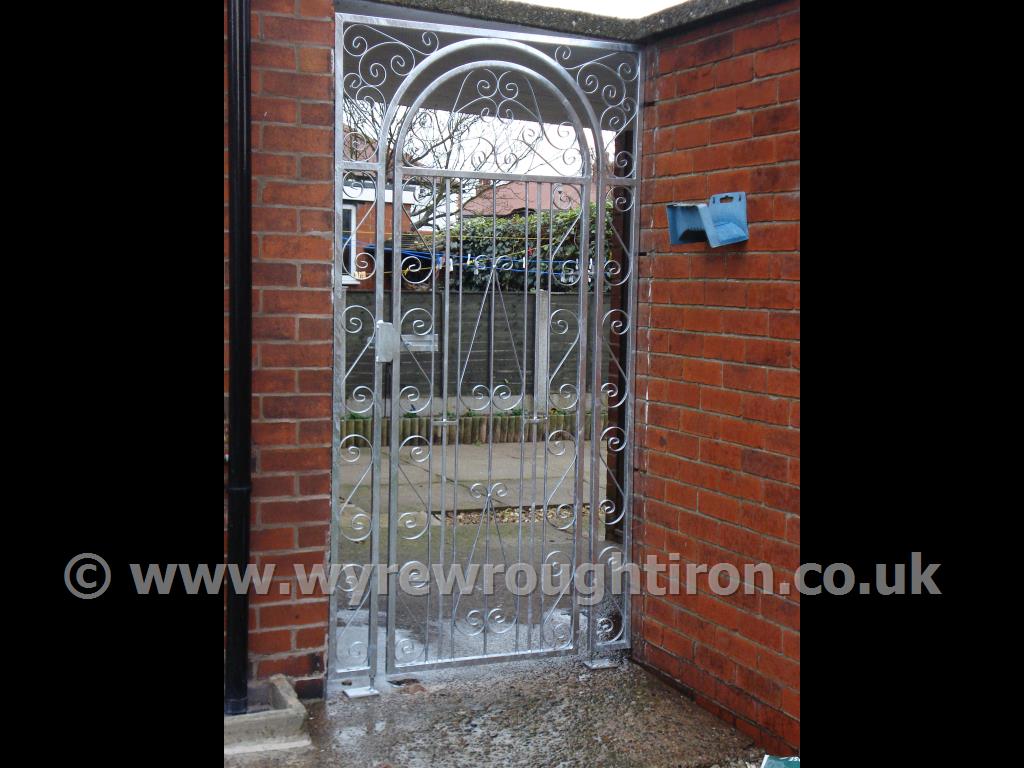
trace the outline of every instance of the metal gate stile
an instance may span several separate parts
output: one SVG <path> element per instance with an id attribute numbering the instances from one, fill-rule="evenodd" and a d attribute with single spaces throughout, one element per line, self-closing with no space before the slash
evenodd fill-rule
<path id="1" fill-rule="evenodd" d="M 336 139 L 335 358 L 331 564 L 348 566 L 330 599 L 329 676 L 332 680 L 424 668 L 580 652 L 592 659 L 629 645 L 629 595 L 608 593 L 598 605 L 582 606 L 574 573 L 583 562 L 611 570 L 630 560 L 633 346 L 642 62 L 638 49 L 624 44 L 344 15 L 336 23 Z M 564 567 L 571 576 L 550 592 L 512 593 L 500 576 L 491 595 L 482 584 L 466 593 L 442 589 L 432 568 L 504 566 Z M 379 585 L 375 563 L 398 567 Z M 416 590 L 399 589 L 399 573 L 406 573 Z"/>

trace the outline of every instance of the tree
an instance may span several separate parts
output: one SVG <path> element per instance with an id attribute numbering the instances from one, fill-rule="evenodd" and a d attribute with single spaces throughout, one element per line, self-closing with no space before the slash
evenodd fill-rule
<path id="1" fill-rule="evenodd" d="M 418 185 L 414 201 L 406 210 L 415 229 L 434 225 L 446 209 L 450 216 L 457 216 L 461 205 L 474 197 L 481 188 L 482 180 L 470 174 L 526 167 L 519 172 L 528 173 L 543 137 L 543 131 L 530 131 L 509 121 L 488 115 L 421 108 L 414 117 L 402 148 L 402 165 L 422 169 L 425 177 L 434 169 L 467 171 L 467 178 L 451 178 L 449 184 Z M 378 101 L 346 98 L 344 106 L 344 150 L 346 159 L 368 161 L 376 160 L 378 136 L 385 139 L 385 168 L 392 169 L 398 150 L 397 135 L 406 113 L 404 107 L 399 109 L 396 119 L 389 125 L 384 125 L 386 105 Z"/>

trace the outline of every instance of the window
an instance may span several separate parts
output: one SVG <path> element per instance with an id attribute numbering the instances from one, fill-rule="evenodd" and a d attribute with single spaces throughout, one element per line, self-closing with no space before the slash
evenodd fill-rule
<path id="1" fill-rule="evenodd" d="M 342 283 L 348 285 L 357 284 L 360 280 L 365 279 L 365 272 L 357 271 L 356 254 L 358 253 L 356 231 L 356 206 L 347 204 L 342 206 L 340 219 L 341 241 L 341 248 L 344 256 L 342 276 Z"/>

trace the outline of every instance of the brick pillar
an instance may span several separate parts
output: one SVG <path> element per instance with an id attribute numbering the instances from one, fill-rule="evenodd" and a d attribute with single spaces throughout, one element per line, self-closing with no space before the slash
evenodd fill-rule
<path id="1" fill-rule="evenodd" d="M 254 325 L 252 562 L 262 567 L 273 563 L 279 573 L 293 573 L 293 564 L 326 565 L 326 547 L 330 516 L 330 445 L 332 333 L 331 264 L 333 234 L 333 6 L 329 0 L 253 0 L 252 43 Z M 293 583 L 285 595 L 276 582 L 268 595 L 251 595 L 250 656 L 254 678 L 281 672 L 293 677 L 300 694 L 316 695 L 323 679 L 328 609 L 327 596 L 296 597 Z M 225 355 L 225 393 L 228 374 Z"/>

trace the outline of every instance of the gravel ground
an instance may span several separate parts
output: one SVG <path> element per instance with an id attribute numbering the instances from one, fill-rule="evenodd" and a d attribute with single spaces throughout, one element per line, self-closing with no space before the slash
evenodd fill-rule
<path id="1" fill-rule="evenodd" d="M 449 768 L 497 766 L 548 768 L 754 768 L 764 754 L 748 739 L 642 669 L 625 660 L 618 668 L 590 671 L 572 657 L 553 658 L 402 675 L 416 680 L 391 688 L 378 697 L 350 700 L 340 697 L 309 704 L 312 747 L 303 751 L 227 758 L 224 765 L 234 768 L 321 768 L 345 766 L 375 768 Z"/>

